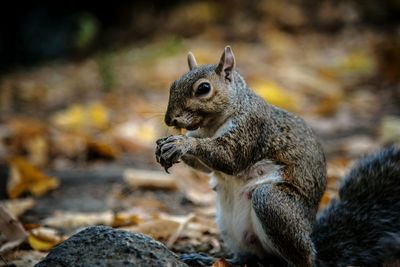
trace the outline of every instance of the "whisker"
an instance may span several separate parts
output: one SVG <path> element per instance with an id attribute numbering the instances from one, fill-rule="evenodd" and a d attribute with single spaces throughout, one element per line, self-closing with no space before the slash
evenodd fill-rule
<path id="1" fill-rule="evenodd" d="M 148 121 L 152 119 L 159 118 L 161 117 L 162 119 L 163 115 L 157 114 L 154 115 L 149 117 L 144 118 L 146 122 L 147 121 Z"/>
<path id="2" fill-rule="evenodd" d="M 162 115 L 166 113 L 164 112 L 153 112 L 147 111 L 149 112 L 145 111 L 143 112 L 135 112 L 138 114 L 159 114 Z"/>

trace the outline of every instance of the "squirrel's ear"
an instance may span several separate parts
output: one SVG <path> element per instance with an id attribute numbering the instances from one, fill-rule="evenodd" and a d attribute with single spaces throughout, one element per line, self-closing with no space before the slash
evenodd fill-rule
<path id="1" fill-rule="evenodd" d="M 226 46 L 222 55 L 219 63 L 217 69 L 217 73 L 224 76 L 226 80 L 232 81 L 232 75 L 235 65 L 235 60 L 233 52 L 230 46 Z"/>
<path id="2" fill-rule="evenodd" d="M 197 68 L 197 63 L 195 58 L 192 52 L 189 52 L 188 55 L 187 60 L 188 58 L 188 62 L 189 70 L 193 70 L 193 69 Z"/>

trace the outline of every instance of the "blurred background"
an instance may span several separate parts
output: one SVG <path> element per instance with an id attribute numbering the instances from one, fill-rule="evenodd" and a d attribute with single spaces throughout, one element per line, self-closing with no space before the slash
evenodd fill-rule
<path id="1" fill-rule="evenodd" d="M 206 178 L 179 164 L 172 169 L 173 175 L 165 176 L 153 157 L 156 138 L 175 133 L 164 126 L 163 117 L 168 100 L 169 85 L 187 70 L 186 52 L 192 51 L 200 64 L 217 63 L 225 45 L 231 45 L 235 54 L 238 68 L 252 89 L 269 102 L 300 115 L 311 125 L 320 138 L 328 159 L 328 189 L 320 206 L 325 206 L 336 193 L 337 184 L 354 160 L 366 153 L 392 143 L 400 143 L 400 0 L 373 1 L 334 0 L 192 1 L 42 1 L 17 1 L 3 1 L 0 6 L 0 196 L 4 205 L 19 219 L 30 239 L 7 254 L 2 261 L 25 265 L 27 255 L 38 261 L 48 249 L 80 227 L 98 223 L 120 227 L 131 227 L 168 243 L 170 248 L 178 252 L 200 251 L 222 253 L 213 218 L 213 193 L 208 188 Z M 193 222 L 186 235 L 180 232 L 180 238 L 171 239 L 181 222 Z M 56 241 L 43 241 L 42 227 L 52 231 Z M 157 226 L 167 221 L 171 222 L 171 230 L 160 235 Z M 147 180 L 155 176 L 154 184 L 140 184 L 136 178 Z M 175 178 L 165 187 L 158 180 Z M 171 216 L 186 216 L 190 213 L 191 217 L 176 218 Z M 48 247 L 37 245 L 40 240 Z"/>

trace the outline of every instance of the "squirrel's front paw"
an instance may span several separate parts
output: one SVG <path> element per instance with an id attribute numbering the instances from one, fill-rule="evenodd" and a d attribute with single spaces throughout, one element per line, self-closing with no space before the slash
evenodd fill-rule
<path id="1" fill-rule="evenodd" d="M 157 162 L 161 164 L 165 169 L 167 173 L 169 168 L 174 164 L 179 162 L 180 158 L 190 150 L 192 146 L 191 138 L 184 135 L 173 135 L 175 136 L 170 136 L 160 139 L 155 143 L 157 143 L 156 152 L 156 156 Z"/>

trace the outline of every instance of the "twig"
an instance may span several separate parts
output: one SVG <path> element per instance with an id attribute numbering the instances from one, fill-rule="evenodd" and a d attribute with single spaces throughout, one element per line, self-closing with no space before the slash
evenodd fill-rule
<path id="1" fill-rule="evenodd" d="M 172 236 L 171 234 L 171 236 L 167 242 L 167 247 L 171 247 L 176 241 L 179 237 L 186 226 L 195 216 L 195 214 L 194 213 L 190 213 L 180 224 L 178 228 Z"/>

